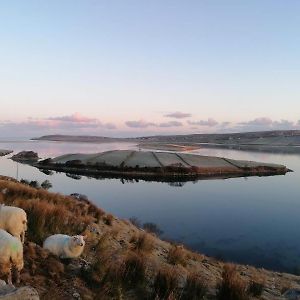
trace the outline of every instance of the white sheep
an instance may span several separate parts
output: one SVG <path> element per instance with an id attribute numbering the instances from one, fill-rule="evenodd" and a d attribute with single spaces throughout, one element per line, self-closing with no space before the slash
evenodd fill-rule
<path id="1" fill-rule="evenodd" d="M 16 282 L 19 283 L 20 273 L 24 266 L 23 255 L 23 246 L 19 239 L 13 236 L 4 230 L 0 228 L 0 270 L 2 274 L 7 276 L 7 283 L 12 285 L 12 270 L 16 271 Z"/>
<path id="2" fill-rule="evenodd" d="M 60 257 L 61 258 L 74 258 L 79 257 L 82 253 L 84 249 L 85 243 L 84 238 L 86 237 L 81 235 L 71 236 L 60 234 L 56 234 L 51 236 L 50 236 L 45 240 L 43 244 L 43 248 Z"/>
<path id="3" fill-rule="evenodd" d="M 4 229 L 12 235 L 20 239 L 23 244 L 24 244 L 25 237 L 25 233 L 27 229 L 27 217 L 26 212 L 22 209 L 18 207 L 9 206 L 5 206 L 6 205 L 0 205 L 0 229 Z"/>

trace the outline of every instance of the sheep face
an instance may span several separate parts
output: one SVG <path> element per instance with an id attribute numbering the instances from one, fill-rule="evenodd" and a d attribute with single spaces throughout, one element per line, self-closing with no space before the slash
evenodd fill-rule
<path id="1" fill-rule="evenodd" d="M 72 245 L 74 248 L 82 247 L 82 249 L 85 245 L 84 236 L 78 235 L 77 236 L 73 236 L 71 239 Z"/>

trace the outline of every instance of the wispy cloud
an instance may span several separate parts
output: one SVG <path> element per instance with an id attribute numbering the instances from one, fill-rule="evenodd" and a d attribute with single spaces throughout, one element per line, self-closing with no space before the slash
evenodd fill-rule
<path id="1" fill-rule="evenodd" d="M 184 125 L 180 122 L 176 121 L 169 121 L 171 122 L 166 122 L 158 124 L 158 127 L 166 128 L 169 127 L 180 127 Z"/>
<path id="2" fill-rule="evenodd" d="M 295 123 L 291 121 L 283 119 L 279 121 L 270 119 L 271 118 L 257 118 L 246 122 L 242 122 L 238 123 L 238 125 L 247 126 L 267 127 L 286 127 L 286 128 L 295 126 Z"/>
<path id="3" fill-rule="evenodd" d="M 232 122 L 225 121 L 220 124 L 222 128 L 223 127 L 227 127 L 232 124 L 230 123 Z"/>
<path id="4" fill-rule="evenodd" d="M 252 120 L 245 122 L 240 122 L 239 125 L 248 126 L 269 126 L 273 124 L 273 123 L 272 119 L 265 117 L 259 117 L 261 118 L 256 118 Z"/>
<path id="5" fill-rule="evenodd" d="M 192 116 L 190 113 L 186 113 L 177 111 L 177 112 L 170 113 L 163 115 L 166 117 L 170 118 L 181 119 L 188 118 Z"/>
<path id="6" fill-rule="evenodd" d="M 61 126 L 61 127 L 66 126 L 76 127 L 81 128 L 97 128 L 114 129 L 117 127 L 112 123 L 104 123 L 99 120 L 99 119 L 87 117 L 79 113 L 75 113 L 75 114 L 63 116 L 51 117 L 50 117 L 44 120 L 48 121 L 52 121 L 54 125 Z"/>
<path id="7" fill-rule="evenodd" d="M 163 128 L 176 127 L 180 127 L 184 125 L 180 122 L 176 121 L 165 122 L 159 123 L 148 122 L 143 120 L 138 120 L 136 121 L 129 121 L 125 122 L 126 125 L 131 128 L 140 128 L 144 129 L 150 127 L 158 127 Z"/>
<path id="8" fill-rule="evenodd" d="M 95 118 L 91 118 L 84 116 L 79 113 L 75 113 L 71 115 L 62 116 L 52 117 L 46 118 L 49 120 L 59 121 L 64 122 L 85 123 L 99 123 L 99 120 Z"/>
<path id="9" fill-rule="evenodd" d="M 208 120 L 191 121 L 188 121 L 188 124 L 191 125 L 202 126 L 213 127 L 219 124 L 220 123 L 215 120 L 211 118 L 206 119 Z"/>
<path id="10" fill-rule="evenodd" d="M 264 117 L 260 117 L 244 122 L 240 122 L 235 126 L 236 130 L 241 131 L 255 131 L 260 130 L 258 131 L 265 130 L 289 130 L 298 129 L 299 124 L 295 123 L 295 122 L 284 119 L 279 120 L 273 120 L 270 118 Z"/>
<path id="11" fill-rule="evenodd" d="M 135 121 L 126 121 L 125 123 L 128 127 L 133 128 L 146 128 L 150 127 L 155 126 L 155 124 L 151 122 L 147 122 L 143 120 L 139 120 Z"/>

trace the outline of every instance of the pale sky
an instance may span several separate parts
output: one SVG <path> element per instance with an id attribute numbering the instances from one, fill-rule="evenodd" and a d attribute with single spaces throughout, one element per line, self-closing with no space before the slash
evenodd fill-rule
<path id="1" fill-rule="evenodd" d="M 128 136 L 154 134 L 218 132 L 300 128 L 300 0 L 253 0 L 249 1 L 217 0 L 98 0 L 0 1 L 0 136 L 34 136 L 57 133 L 102 135 L 111 136 Z"/>

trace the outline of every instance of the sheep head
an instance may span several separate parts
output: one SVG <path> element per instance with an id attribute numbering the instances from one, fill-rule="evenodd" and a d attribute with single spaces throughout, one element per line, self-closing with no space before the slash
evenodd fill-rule
<path id="1" fill-rule="evenodd" d="M 80 235 L 75 235 L 77 236 L 72 236 L 71 241 L 71 243 L 72 247 L 76 248 L 80 247 L 84 247 L 85 245 L 84 236 Z"/>

